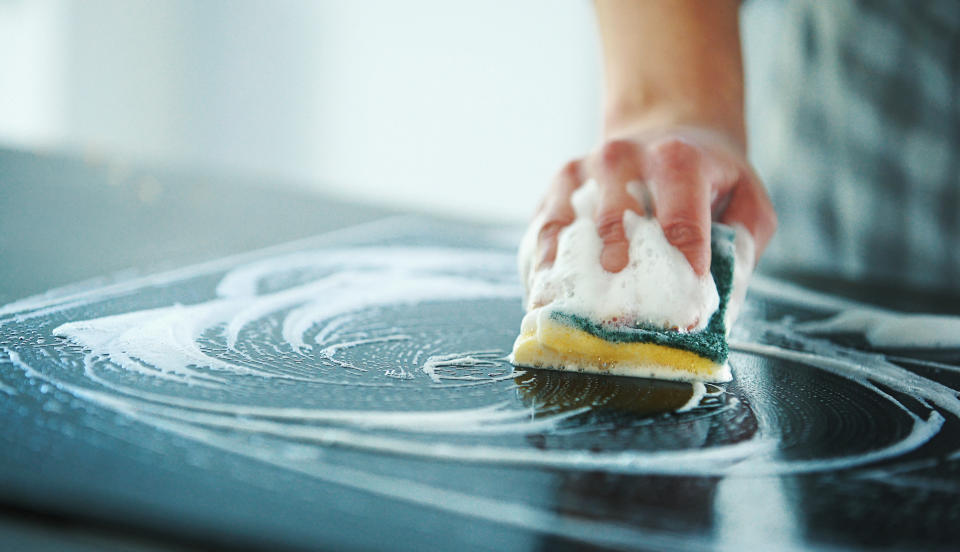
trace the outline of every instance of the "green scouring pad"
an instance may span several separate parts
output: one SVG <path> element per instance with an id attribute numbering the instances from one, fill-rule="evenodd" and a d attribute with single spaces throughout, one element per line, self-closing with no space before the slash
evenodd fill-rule
<path id="1" fill-rule="evenodd" d="M 692 331 L 604 323 L 579 315 L 543 308 L 536 319 L 535 327 L 525 328 L 515 342 L 512 358 L 516 365 L 676 380 L 722 382 L 732 378 L 726 362 L 728 355 L 726 314 L 734 283 L 735 251 L 735 232 L 729 225 L 713 224 L 711 240 L 712 254 L 711 271 L 719 297 L 719 305 L 704 329 Z"/>

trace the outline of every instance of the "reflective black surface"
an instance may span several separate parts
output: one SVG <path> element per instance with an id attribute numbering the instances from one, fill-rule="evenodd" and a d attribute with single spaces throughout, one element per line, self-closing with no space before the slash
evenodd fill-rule
<path id="1" fill-rule="evenodd" d="M 891 351 L 886 356 L 867 350 L 858 336 L 805 336 L 795 323 L 829 316 L 830 306 L 769 279 L 756 285 L 733 338 L 734 382 L 709 388 L 699 405 L 691 404 L 691 385 L 532 370 L 514 371 L 506 360 L 521 314 L 512 256 L 513 232 L 421 218 L 383 218 L 373 210 L 303 198 L 291 200 L 282 213 L 263 208 L 277 192 L 207 179 L 208 199 L 191 203 L 189 191 L 202 177 L 152 172 L 169 203 L 135 201 L 103 207 L 123 186 L 108 187 L 111 167 L 6 152 L 0 158 L 4 210 L 36 210 L 46 240 L 54 223 L 70 236 L 70 253 L 47 247 L 22 229 L 28 217 L 3 222 L 7 300 L 130 265 L 143 268 L 147 276 L 124 275 L 8 306 L 0 316 L 1 497 L 11 521 L 26 513 L 54 520 L 79 520 L 160 546 L 195 543 L 253 547 L 420 549 L 559 549 L 585 546 L 640 549 L 951 548 L 960 534 L 960 436 L 957 351 Z M 259 246 L 301 237 L 301 233 L 322 233 L 313 239 L 156 275 L 161 262 L 142 251 L 169 251 L 170 267 L 241 252 L 255 235 Z M 40 182 L 59 193 L 76 193 L 74 178 L 89 182 L 75 203 L 49 202 L 29 190 Z M 128 221 L 167 220 L 166 212 L 191 231 L 174 237 L 159 223 Z M 106 316 L 133 313 L 118 324 Z M 380 221 L 321 234 L 376 218 Z"/>

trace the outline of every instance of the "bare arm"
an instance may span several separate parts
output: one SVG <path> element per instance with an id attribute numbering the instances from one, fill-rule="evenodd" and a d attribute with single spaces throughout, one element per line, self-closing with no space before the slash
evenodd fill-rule
<path id="1" fill-rule="evenodd" d="M 596 0 L 596 14 L 603 46 L 605 81 L 605 134 L 610 138 L 636 129 L 674 125 L 706 127 L 723 133 L 745 150 L 745 136 L 743 110 L 743 75 L 738 18 L 739 1 L 734 0 Z"/>
<path id="2" fill-rule="evenodd" d="M 743 78 L 738 19 L 738 2 L 731 0 L 596 0 L 597 17 L 603 46 L 605 76 L 604 141 L 592 154 L 568 164 L 554 180 L 539 211 L 544 221 L 539 236 L 540 266 L 549 266 L 555 258 L 558 233 L 574 219 L 569 197 L 586 179 L 597 179 L 601 197 L 593 219 L 604 245 L 599 261 L 608 272 L 620 272 L 628 262 L 628 244 L 622 222 L 625 209 L 643 214 L 644 207 L 626 191 L 629 181 L 645 182 L 653 196 L 654 212 L 669 242 L 682 251 L 697 274 L 704 275 L 709 271 L 711 221 L 742 225 L 753 235 L 759 257 L 776 228 L 776 218 L 765 189 L 747 161 L 743 100 Z"/>

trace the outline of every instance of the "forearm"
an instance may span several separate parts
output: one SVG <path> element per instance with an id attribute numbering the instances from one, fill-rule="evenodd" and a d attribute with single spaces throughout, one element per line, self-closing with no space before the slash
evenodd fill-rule
<path id="1" fill-rule="evenodd" d="M 739 1 L 732 0 L 596 0 L 596 12 L 603 47 L 605 80 L 604 113 L 604 131 L 608 138 L 644 128 L 677 125 L 704 127 L 723 133 L 743 149 L 746 145 L 743 108 L 743 73 L 738 19 Z"/>

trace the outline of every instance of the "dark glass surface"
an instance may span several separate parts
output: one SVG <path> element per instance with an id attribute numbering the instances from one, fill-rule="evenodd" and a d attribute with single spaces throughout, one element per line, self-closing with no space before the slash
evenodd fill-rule
<path id="1" fill-rule="evenodd" d="M 84 549 L 202 546 L 325 549 L 748 549 L 835 548 L 951 549 L 960 535 L 960 401 L 960 355 L 955 351 L 870 351 L 859 336 L 805 336 L 795 323 L 826 317 L 831 310 L 770 283 L 753 291 L 732 339 L 733 383 L 710 387 L 698 407 L 677 413 L 693 394 L 689 384 L 532 370 L 514 371 L 506 360 L 522 314 L 513 262 L 515 231 L 418 217 L 391 217 L 382 211 L 278 190 L 254 181 L 160 171 L 120 171 L 115 165 L 0 151 L 0 200 L 9 216 L 0 220 L 2 303 L 93 276 L 101 279 L 5 307 L 0 316 L 0 543 Z M 919 311 L 930 296 L 890 290 Z M 248 254 L 237 253 L 315 234 L 312 238 Z M 140 313 L 115 325 L 105 316 Z"/>

